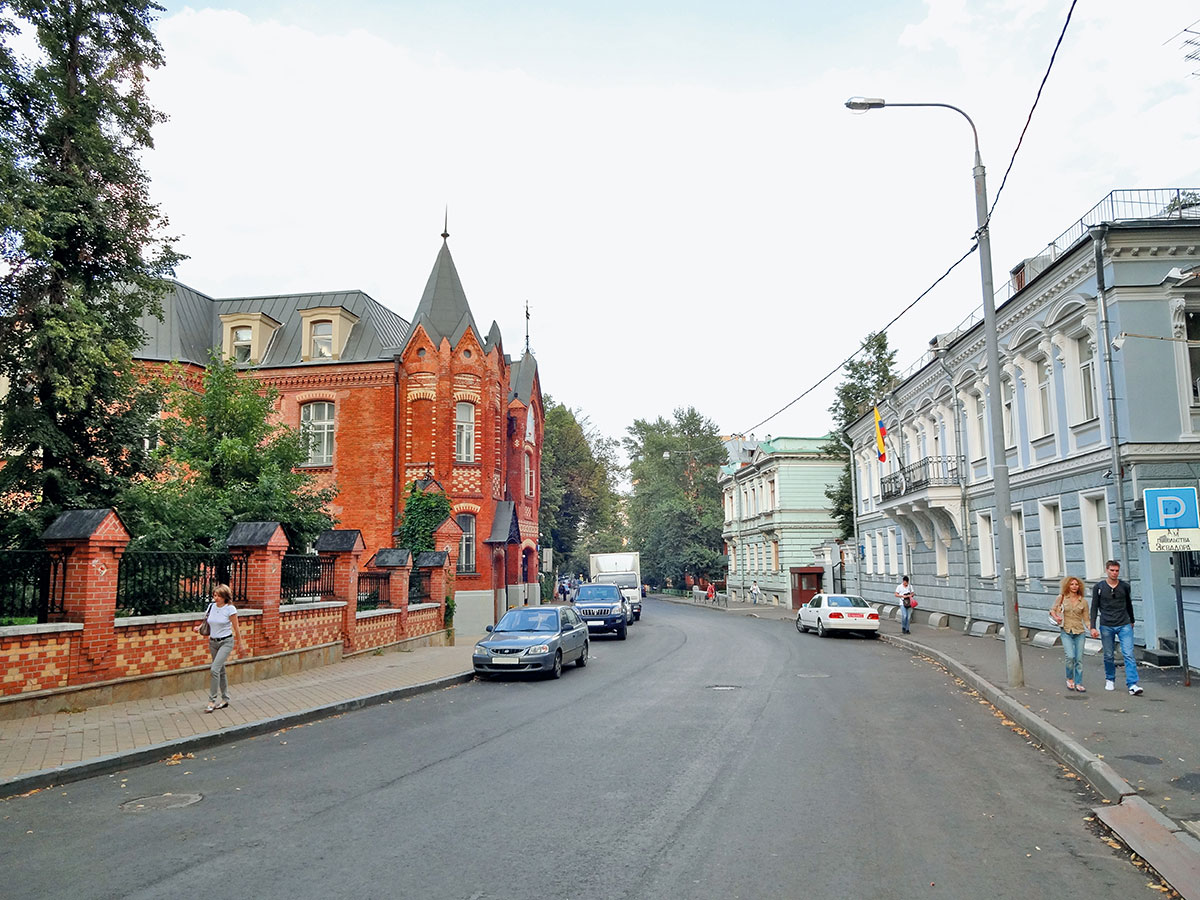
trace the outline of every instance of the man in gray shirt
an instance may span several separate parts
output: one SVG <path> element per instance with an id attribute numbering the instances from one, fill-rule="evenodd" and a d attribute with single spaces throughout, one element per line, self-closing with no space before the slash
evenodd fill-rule
<path id="1" fill-rule="evenodd" d="M 1120 562 L 1109 559 L 1106 564 L 1107 579 L 1093 586 L 1090 614 L 1091 636 L 1101 638 L 1106 681 L 1104 689 L 1111 691 L 1115 689 L 1115 645 L 1118 641 L 1124 661 L 1126 683 L 1129 695 L 1139 696 L 1143 693 L 1133 653 L 1134 629 L 1134 615 L 1130 584 L 1120 579 Z"/>

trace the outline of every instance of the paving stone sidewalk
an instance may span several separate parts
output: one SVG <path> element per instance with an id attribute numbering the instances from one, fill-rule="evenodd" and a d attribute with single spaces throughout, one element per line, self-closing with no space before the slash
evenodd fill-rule
<path id="1" fill-rule="evenodd" d="M 0 721 L 0 797 L 103 773 L 238 738 L 249 737 L 343 711 L 469 680 L 472 676 L 471 653 L 477 638 L 459 636 L 456 645 L 370 654 L 304 672 L 230 686 L 232 699 L 229 707 L 207 715 L 207 691 L 192 691 L 161 697 Z"/>

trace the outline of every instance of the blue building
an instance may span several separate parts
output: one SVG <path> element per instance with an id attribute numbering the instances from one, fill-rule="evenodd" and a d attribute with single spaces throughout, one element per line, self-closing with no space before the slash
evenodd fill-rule
<path id="1" fill-rule="evenodd" d="M 945 613 L 954 624 L 1003 621 L 996 538 L 1001 516 L 1011 516 L 1021 626 L 1042 629 L 1063 577 L 1070 574 L 1092 583 L 1104 577 L 1104 561 L 1116 557 L 1134 589 L 1137 643 L 1148 658 L 1168 663 L 1179 650 L 1172 555 L 1148 551 L 1142 493 L 1145 488 L 1197 485 L 1200 477 L 1200 190 L 1114 191 L 1038 254 L 1015 265 L 996 303 L 1001 372 L 987 372 L 983 326 L 978 316 L 931 341 L 929 352 L 878 405 L 887 431 L 887 463 L 876 458 L 873 415 L 865 415 L 852 425 L 861 590 L 870 601 L 890 601 L 901 574 L 911 574 L 925 609 Z M 993 497 L 990 418 L 986 410 L 992 379 L 999 379 L 1012 509 L 997 511 Z M 1200 553 L 1184 557 L 1183 578 L 1190 663 L 1200 661 Z"/>

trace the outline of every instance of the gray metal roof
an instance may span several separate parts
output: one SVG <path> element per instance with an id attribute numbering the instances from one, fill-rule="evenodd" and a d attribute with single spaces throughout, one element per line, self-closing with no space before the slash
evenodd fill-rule
<path id="1" fill-rule="evenodd" d="M 490 544 L 520 543 L 519 525 L 515 510 L 515 501 L 500 501 L 496 504 L 491 533 L 482 543 Z"/>
<path id="2" fill-rule="evenodd" d="M 357 529 L 332 529 L 321 532 L 315 543 L 315 549 L 318 553 L 327 552 L 351 552 L 358 547 L 366 545 L 362 540 L 361 531 Z"/>
<path id="3" fill-rule="evenodd" d="M 537 371 L 536 361 L 531 354 L 525 353 L 520 360 L 510 368 L 510 399 L 517 399 L 527 406 L 530 404 L 534 382 Z"/>
<path id="4" fill-rule="evenodd" d="M 277 530 L 281 527 L 278 522 L 242 522 L 234 525 L 226 541 L 227 547 L 260 547 L 267 546 Z"/>
<path id="5" fill-rule="evenodd" d="M 454 347 L 469 328 L 482 347 L 484 340 L 474 321 L 465 293 L 449 250 L 447 241 L 444 240 L 413 318 L 409 338 L 419 325 L 423 327 L 436 346 L 445 336 Z"/>
<path id="6" fill-rule="evenodd" d="M 415 554 L 413 564 L 415 568 L 439 568 L 445 565 L 448 555 L 447 551 L 421 551 Z"/>
<path id="7" fill-rule="evenodd" d="M 81 540 L 89 538 L 103 522 L 110 513 L 117 515 L 111 508 L 90 509 L 69 510 L 60 514 L 41 536 L 43 541 L 67 540 Z"/>
<path id="8" fill-rule="evenodd" d="M 368 562 L 368 567 L 388 568 L 393 567 L 405 567 L 409 564 L 410 553 L 409 549 L 395 548 L 380 548 Z"/>
<path id="9" fill-rule="evenodd" d="M 135 356 L 142 360 L 187 362 L 203 365 L 207 363 L 209 349 L 222 346 L 221 314 L 261 313 L 281 323 L 259 363 L 260 367 L 319 365 L 389 359 L 404 345 L 409 332 L 409 323 L 360 290 L 216 299 L 175 281 L 172 289 L 163 300 L 163 321 L 145 314 L 140 323 L 147 340 Z M 339 360 L 302 361 L 302 311 L 320 307 L 340 307 L 355 315 L 359 320 L 351 329 Z"/>

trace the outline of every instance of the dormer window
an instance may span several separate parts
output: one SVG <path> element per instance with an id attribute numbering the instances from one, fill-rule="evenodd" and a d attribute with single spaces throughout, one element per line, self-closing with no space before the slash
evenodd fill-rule
<path id="1" fill-rule="evenodd" d="M 249 364 L 252 356 L 252 328 L 248 326 L 232 328 L 232 348 L 234 361 L 238 364 Z"/>
<path id="2" fill-rule="evenodd" d="M 256 366 L 264 359 L 273 336 L 280 326 L 279 322 L 262 313 L 232 313 L 219 315 L 222 326 L 222 352 L 225 357 L 233 360 L 239 366 Z"/>
<path id="3" fill-rule="evenodd" d="M 310 355 L 312 359 L 331 359 L 333 355 L 333 323 L 327 320 L 322 321 L 313 321 L 311 328 L 311 348 Z"/>
<path id="4" fill-rule="evenodd" d="M 301 357 L 303 361 L 332 361 L 341 359 L 354 325 L 358 322 L 358 317 L 344 307 L 316 307 L 299 311 L 302 327 Z"/>

